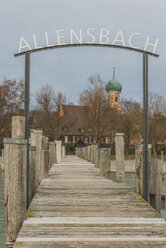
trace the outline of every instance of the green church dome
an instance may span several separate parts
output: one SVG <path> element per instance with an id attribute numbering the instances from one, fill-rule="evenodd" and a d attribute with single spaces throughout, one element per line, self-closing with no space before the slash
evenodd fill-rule
<path id="1" fill-rule="evenodd" d="M 106 91 L 109 92 L 114 91 L 121 92 L 122 88 L 121 84 L 116 80 L 115 75 L 115 66 L 113 69 L 113 77 L 111 81 L 110 80 L 106 86 Z"/>

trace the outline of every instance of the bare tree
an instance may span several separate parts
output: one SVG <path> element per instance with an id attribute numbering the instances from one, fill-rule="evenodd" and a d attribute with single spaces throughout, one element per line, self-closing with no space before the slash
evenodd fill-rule
<path id="1" fill-rule="evenodd" d="M 53 111 L 54 107 L 54 102 L 53 102 L 55 95 L 55 93 L 52 87 L 48 85 L 47 85 L 43 87 L 36 93 L 36 99 L 37 105 L 36 107 L 41 110 L 44 111 L 49 112 Z"/>
<path id="2" fill-rule="evenodd" d="M 104 84 L 101 79 L 99 75 L 95 75 L 90 78 L 90 82 L 91 86 L 81 94 L 80 99 L 81 106 L 82 105 L 88 106 L 87 111 L 87 120 L 91 129 L 93 134 L 95 134 L 95 138 L 97 143 L 100 148 L 101 144 L 101 137 L 105 135 L 109 128 L 110 124 L 111 108 L 109 102 L 108 95 L 105 90 Z"/>
<path id="3" fill-rule="evenodd" d="M 64 95 L 60 92 L 56 94 L 55 94 L 53 99 L 55 111 L 56 111 L 56 138 L 58 138 L 60 136 L 61 132 L 62 123 L 62 119 L 60 115 L 61 109 L 63 104 L 64 105 L 66 102 L 66 96 Z"/>
<path id="4" fill-rule="evenodd" d="M 123 98 L 121 101 L 121 129 L 125 134 L 125 143 L 128 148 L 132 140 L 136 139 L 137 141 L 139 140 L 142 133 L 142 110 L 141 106 L 138 102 L 134 101 L 130 98 L 130 99 Z"/>
<path id="5" fill-rule="evenodd" d="M 165 129 L 166 125 L 166 100 L 160 95 L 152 93 L 150 93 L 149 102 L 149 140 L 153 145 L 153 149 L 155 152 L 155 145 L 156 145 L 160 142 L 164 142 L 165 139 L 166 141 L 166 133 Z"/>
<path id="6" fill-rule="evenodd" d="M 44 134 L 50 136 L 51 138 L 58 139 L 59 135 L 60 135 L 61 121 L 60 114 L 61 106 L 65 103 L 66 99 L 66 97 L 60 92 L 56 94 L 53 89 L 50 85 L 47 85 L 43 87 L 36 93 L 36 100 L 37 104 L 36 105 L 33 112 L 33 116 L 31 121 L 33 127 L 42 129 Z"/>
<path id="7" fill-rule="evenodd" d="M 4 136 L 9 137 L 10 135 L 10 129 L 11 117 L 14 115 L 22 114 L 23 116 L 24 93 L 24 85 L 23 80 L 20 80 L 18 83 L 15 79 L 13 80 L 9 80 L 5 79 L 0 85 L 0 145 L 2 145 Z"/>

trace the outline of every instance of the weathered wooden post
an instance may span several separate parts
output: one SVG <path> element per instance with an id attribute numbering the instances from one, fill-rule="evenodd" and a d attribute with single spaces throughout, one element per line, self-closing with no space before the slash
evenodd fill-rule
<path id="1" fill-rule="evenodd" d="M 27 200 L 29 200 L 28 205 L 29 206 L 32 199 L 36 191 L 38 186 L 37 187 L 36 176 L 36 147 L 34 146 L 30 146 L 29 149 L 29 175 L 28 192 L 29 199 Z"/>
<path id="2" fill-rule="evenodd" d="M 2 162 L 1 160 L 2 165 L 1 166 L 3 167 L 1 168 L 3 172 L 4 170 L 4 149 L 2 149 Z"/>
<path id="3" fill-rule="evenodd" d="M 162 161 L 155 158 L 153 158 L 152 161 L 152 175 L 151 188 L 151 192 L 150 197 L 151 195 L 150 203 L 152 207 L 154 207 L 160 214 L 161 208 L 161 191 L 162 185 L 161 187 L 162 181 Z"/>
<path id="4" fill-rule="evenodd" d="M 162 179 L 163 181 L 165 177 L 164 166 L 164 151 L 161 151 L 161 154 L 162 166 L 161 170 L 162 168 Z"/>
<path id="5" fill-rule="evenodd" d="M 106 152 L 102 151 L 100 153 L 100 159 L 99 166 L 100 170 L 99 174 L 100 176 L 104 176 L 104 167 L 103 169 L 105 162 L 105 153 Z"/>
<path id="6" fill-rule="evenodd" d="M 111 151 L 107 151 L 105 152 L 106 156 L 105 171 L 105 176 L 106 178 L 110 178 L 110 174 L 111 160 Z"/>
<path id="7" fill-rule="evenodd" d="M 82 148 L 80 148 L 80 158 L 82 158 Z"/>
<path id="8" fill-rule="evenodd" d="M 96 148 L 95 151 L 95 157 L 94 161 L 96 169 L 97 168 L 99 168 L 99 161 L 100 163 L 99 158 L 99 148 Z"/>
<path id="9" fill-rule="evenodd" d="M 88 149 L 89 148 L 85 147 L 85 160 L 88 160 Z"/>
<path id="10" fill-rule="evenodd" d="M 125 171 L 124 154 L 124 134 L 122 133 L 116 133 L 115 136 L 115 143 L 116 159 L 116 179 L 118 183 L 124 183 L 125 181 Z"/>
<path id="11" fill-rule="evenodd" d="M 49 149 L 48 144 L 48 138 L 44 136 L 42 138 L 42 158 L 40 173 L 40 182 L 43 178 L 47 177 L 49 168 L 49 152 L 48 147 Z"/>
<path id="12" fill-rule="evenodd" d="M 110 158 L 111 152 L 107 150 L 106 151 L 102 150 L 100 152 L 100 161 L 99 165 L 100 171 L 100 176 L 103 176 L 107 178 L 110 178 L 110 170 L 111 160 Z"/>
<path id="13" fill-rule="evenodd" d="M 6 218 L 6 248 L 13 247 L 15 241 L 26 215 L 26 206 L 27 186 L 26 182 L 27 172 L 27 140 L 25 140 L 25 118 L 23 117 L 17 116 L 12 118 L 12 138 L 4 138 L 4 155 L 5 177 L 5 196 Z"/>
<path id="14" fill-rule="evenodd" d="M 61 153 L 62 149 L 62 141 L 58 140 L 54 143 L 56 143 L 56 153 L 57 163 L 61 163 L 62 151 Z"/>
<path id="15" fill-rule="evenodd" d="M 89 145 L 88 147 L 88 160 L 90 163 L 91 154 L 91 150 Z"/>
<path id="16" fill-rule="evenodd" d="M 82 151 L 82 159 L 85 159 L 85 148 L 83 146 Z"/>
<path id="17" fill-rule="evenodd" d="M 49 142 L 49 167 L 50 169 L 53 165 L 54 164 L 56 163 L 56 146 L 55 142 Z"/>
<path id="18" fill-rule="evenodd" d="M 92 164 L 94 164 L 95 150 L 96 146 L 94 145 L 90 146 L 92 147 L 91 150 L 92 148 L 91 153 L 91 160 Z"/>
<path id="19" fill-rule="evenodd" d="M 66 154 L 66 149 L 65 145 L 62 145 L 62 158 L 65 158 Z M 77 155 L 77 154 L 76 153 L 76 155 Z"/>
<path id="20" fill-rule="evenodd" d="M 12 119 L 12 138 L 15 139 L 24 139 L 25 137 L 25 118 L 22 116 L 13 116 Z"/>
<path id="21" fill-rule="evenodd" d="M 89 157 L 90 161 L 91 163 L 92 161 L 92 152 L 93 148 L 92 150 L 92 145 L 90 145 L 90 159 Z"/>
<path id="22" fill-rule="evenodd" d="M 135 156 L 136 160 L 135 158 L 136 165 L 135 163 L 135 170 L 136 186 L 136 193 L 141 194 L 139 195 L 143 196 L 143 146 L 141 145 L 136 145 Z"/>
<path id="23" fill-rule="evenodd" d="M 148 144 L 148 164 L 149 162 L 148 167 L 149 168 L 148 175 L 148 191 L 147 200 L 150 204 L 151 195 L 151 191 L 152 185 L 153 182 L 152 181 L 152 144 Z"/>
<path id="24" fill-rule="evenodd" d="M 82 148 L 80 148 L 80 158 L 82 158 Z"/>
<path id="25" fill-rule="evenodd" d="M 75 151 L 75 155 L 78 156 L 78 148 L 76 148 Z"/>
<path id="26" fill-rule="evenodd" d="M 80 157 L 80 146 L 78 149 L 78 157 Z"/>
<path id="27" fill-rule="evenodd" d="M 93 145 L 91 145 L 91 153 L 90 160 L 92 164 L 93 162 Z"/>
<path id="28" fill-rule="evenodd" d="M 82 147 L 82 159 L 84 159 L 84 147 Z"/>
<path id="29" fill-rule="evenodd" d="M 161 191 L 162 171 L 162 160 L 158 160 L 157 158 L 153 158 L 152 160 L 152 146 L 150 143 L 148 146 L 148 160 L 149 166 L 148 177 L 149 187 L 148 185 L 149 190 L 148 192 L 147 201 L 152 205 L 150 206 L 154 207 L 159 213 L 161 209 Z M 143 146 L 141 145 L 137 145 L 136 148 L 136 192 L 143 196 Z"/>
<path id="30" fill-rule="evenodd" d="M 85 147 L 83 147 L 83 158 L 85 161 Z"/>
<path id="31" fill-rule="evenodd" d="M 42 130 L 31 130 L 31 139 L 30 137 L 31 146 L 35 146 L 36 148 L 36 182 L 37 186 L 39 185 L 41 181 L 40 174 L 42 158 Z"/>
<path id="32" fill-rule="evenodd" d="M 84 159 L 84 148 L 82 147 L 81 151 L 82 149 L 82 159 Z"/>

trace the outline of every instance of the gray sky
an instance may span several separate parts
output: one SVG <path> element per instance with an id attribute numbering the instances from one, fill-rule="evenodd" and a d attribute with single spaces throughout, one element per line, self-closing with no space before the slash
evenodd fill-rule
<path id="1" fill-rule="evenodd" d="M 0 0 L 0 77 L 1 83 L 4 78 L 18 80 L 24 78 L 24 56 L 15 58 L 13 54 L 18 52 L 20 37 L 24 37 L 27 42 L 33 47 L 33 34 L 36 33 L 38 45 L 45 45 L 45 40 L 44 35 L 47 30 L 50 43 L 56 43 L 56 30 L 63 29 L 67 40 L 69 36 L 68 33 L 71 28 L 78 32 L 81 27 L 84 34 L 89 27 L 95 28 L 95 34 L 97 38 L 100 28 L 107 28 L 110 32 L 110 40 L 114 39 L 119 30 L 123 31 L 125 41 L 127 41 L 130 34 L 136 32 L 142 34 L 137 41 L 142 49 L 144 46 L 146 36 L 151 36 L 151 41 L 155 41 L 159 37 L 159 43 L 156 52 L 161 56 L 158 58 L 149 57 L 149 90 L 166 97 L 166 72 L 165 68 L 166 64 L 166 35 L 165 31 L 166 27 L 166 0 L 62 0 Z M 69 48 L 39 52 L 31 55 L 31 94 L 34 94 L 42 86 L 49 84 L 53 86 L 56 92 L 62 91 L 67 97 L 68 101 L 77 103 L 80 93 L 89 85 L 88 78 L 98 72 L 105 83 L 112 78 L 112 68 L 115 63 L 116 67 L 116 78 L 122 85 L 123 88 L 121 96 L 126 97 L 132 97 L 139 100 L 142 98 L 142 55 L 137 53 L 115 49 L 86 47 L 80 48 Z"/>

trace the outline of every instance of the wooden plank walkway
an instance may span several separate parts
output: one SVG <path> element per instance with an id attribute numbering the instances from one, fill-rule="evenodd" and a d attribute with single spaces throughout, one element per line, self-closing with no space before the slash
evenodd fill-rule
<path id="1" fill-rule="evenodd" d="M 94 165 L 74 156 L 67 156 L 61 164 L 57 164 L 52 167 L 47 178 L 43 180 L 33 200 L 27 213 L 27 218 L 22 227 L 15 243 L 15 248 L 21 247 L 26 248 L 82 248 L 86 247 L 91 248 L 135 248 L 139 247 L 154 248 L 166 248 L 166 222 L 155 210 L 138 195 L 135 193 L 133 188 L 124 184 L 118 184 L 108 179 L 100 177 L 98 169 L 94 168 Z"/>

